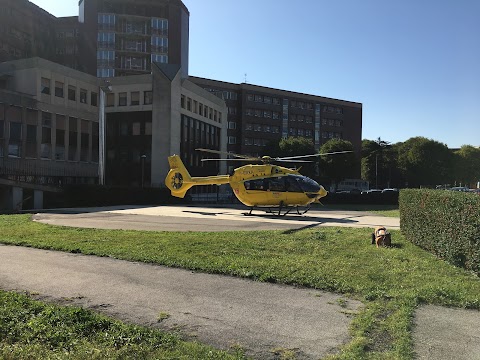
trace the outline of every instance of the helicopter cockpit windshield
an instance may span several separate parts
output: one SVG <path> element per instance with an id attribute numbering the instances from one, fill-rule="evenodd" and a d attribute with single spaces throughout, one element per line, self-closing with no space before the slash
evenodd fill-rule
<path id="1" fill-rule="evenodd" d="M 292 183 L 294 181 L 297 183 L 300 188 L 302 192 L 309 193 L 318 193 L 320 190 L 320 185 L 315 181 L 305 176 L 299 175 L 288 175 L 286 179 L 288 183 Z"/>

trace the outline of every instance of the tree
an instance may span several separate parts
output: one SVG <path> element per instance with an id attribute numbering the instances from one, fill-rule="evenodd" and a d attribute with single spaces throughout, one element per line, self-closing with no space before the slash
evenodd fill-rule
<path id="1" fill-rule="evenodd" d="M 399 187 L 397 167 L 397 145 L 392 145 L 388 142 L 383 140 L 380 137 L 375 141 L 364 139 L 362 142 L 362 149 L 361 172 L 362 179 L 368 181 L 373 186 L 382 188 L 395 186 Z"/>
<path id="2" fill-rule="evenodd" d="M 452 166 L 453 154 L 445 144 L 423 137 L 414 137 L 409 139 L 398 147 L 398 165 L 404 177 L 408 187 L 429 186 L 448 183 L 452 181 Z"/>
<path id="3" fill-rule="evenodd" d="M 460 149 L 454 153 L 454 180 L 459 184 L 466 184 L 471 186 L 475 184 L 480 181 L 480 148 L 476 148 L 472 146 L 468 145 L 463 145 Z"/>
<path id="4" fill-rule="evenodd" d="M 273 157 L 286 157 L 302 155 L 311 155 L 316 153 L 314 145 L 311 139 L 300 137 L 289 137 L 268 143 L 264 150 L 263 155 L 267 155 Z M 301 159 L 304 160 L 312 160 L 312 163 L 297 163 L 302 166 L 302 174 L 311 177 L 315 175 L 316 162 L 316 158 L 308 159 Z"/>
<path id="5" fill-rule="evenodd" d="M 353 146 L 351 142 L 341 139 L 331 139 L 321 146 L 320 153 L 327 153 L 334 152 L 350 150 L 352 153 L 333 155 L 329 155 L 320 157 L 320 171 L 321 173 L 335 182 L 335 187 L 337 187 L 339 182 L 346 178 L 353 177 L 355 172 L 355 168 L 357 164 L 355 156 L 353 152 Z"/>

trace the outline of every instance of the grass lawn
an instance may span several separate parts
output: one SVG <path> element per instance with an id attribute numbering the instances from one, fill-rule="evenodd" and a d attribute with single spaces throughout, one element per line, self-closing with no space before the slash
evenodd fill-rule
<path id="1" fill-rule="evenodd" d="M 351 329 L 352 340 L 335 359 L 410 359 L 414 356 L 411 333 L 415 308 L 421 304 L 433 304 L 476 309 L 480 309 L 480 279 L 472 274 L 439 260 L 432 255 L 405 241 L 400 232 L 392 231 L 393 248 L 377 249 L 370 245 L 370 229 L 333 228 L 326 227 L 296 231 L 280 231 L 197 233 L 154 232 L 84 229 L 57 227 L 31 222 L 29 215 L 0 215 L 0 242 L 4 243 L 58 250 L 166 265 L 219 274 L 225 274 L 264 281 L 298 285 L 345 294 L 363 301 L 366 305 L 359 314 L 355 316 Z M 33 345 L 20 339 L 0 342 L 0 347 L 11 346 L 26 349 Z M 49 349 L 48 343 L 44 344 L 40 335 L 39 344 Z M 44 326 L 47 333 L 51 331 L 46 322 Z M 58 347 L 50 347 L 54 351 L 63 351 Z"/>
<path id="2" fill-rule="evenodd" d="M 318 210 L 339 210 L 358 211 L 369 212 L 377 215 L 400 218 L 399 205 L 382 205 L 360 204 L 329 204 L 318 208 Z"/>

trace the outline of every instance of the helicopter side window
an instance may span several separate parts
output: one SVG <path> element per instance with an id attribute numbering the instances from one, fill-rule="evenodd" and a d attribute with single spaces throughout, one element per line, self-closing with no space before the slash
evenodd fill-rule
<path id="1" fill-rule="evenodd" d="M 265 190 L 265 186 L 264 181 L 263 179 L 256 179 L 258 180 L 253 180 L 245 181 L 244 184 L 246 190 Z"/>
<path id="2" fill-rule="evenodd" d="M 302 189 L 297 181 L 296 177 L 294 176 L 288 176 L 285 178 L 286 186 L 286 190 L 289 192 L 297 192 L 301 193 L 303 192 Z"/>
<path id="3" fill-rule="evenodd" d="M 284 177 L 275 177 L 277 178 L 272 178 L 266 179 L 264 180 L 268 180 L 268 187 L 270 191 L 280 192 L 284 192 L 286 191 L 285 186 L 285 182 L 283 178 Z"/>

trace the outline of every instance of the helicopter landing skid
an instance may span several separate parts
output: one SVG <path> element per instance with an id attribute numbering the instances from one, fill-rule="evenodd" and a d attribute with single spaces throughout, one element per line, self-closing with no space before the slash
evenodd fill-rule
<path id="1" fill-rule="evenodd" d="M 310 208 L 310 206 L 305 207 L 304 210 L 300 210 L 300 207 L 298 206 L 293 207 L 293 206 L 288 207 L 284 207 L 282 203 L 280 205 L 277 212 L 276 208 L 274 212 L 269 206 L 268 210 L 264 210 L 266 213 L 275 215 L 279 217 L 281 217 L 285 216 L 290 213 L 294 208 L 299 216 L 304 215 Z M 250 210 L 248 213 L 246 212 L 242 214 L 246 216 L 251 216 L 253 211 L 255 208 L 253 205 L 251 208 L 250 206 Z"/>

